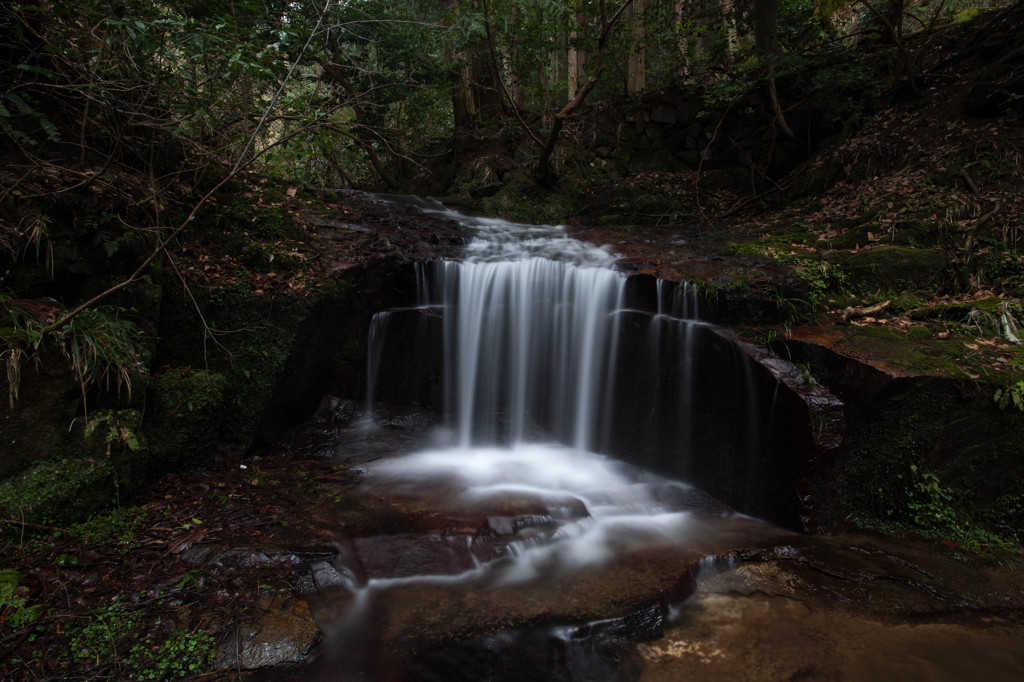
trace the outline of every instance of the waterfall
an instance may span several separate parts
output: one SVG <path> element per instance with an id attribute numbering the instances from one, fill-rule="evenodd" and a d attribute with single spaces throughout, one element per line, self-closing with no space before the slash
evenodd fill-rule
<path id="1" fill-rule="evenodd" d="M 432 267 L 433 288 L 442 298 L 431 303 L 442 309 L 444 319 L 446 379 L 460 445 L 492 442 L 500 435 L 495 432 L 495 416 L 506 422 L 506 439 L 513 442 L 527 440 L 531 429 L 541 426 L 563 441 L 585 450 L 593 445 L 603 395 L 611 380 L 608 358 L 614 356 L 616 329 L 614 313 L 621 308 L 625 278 L 608 268 L 588 267 L 537 257 L 495 262 L 440 262 Z"/>
<path id="2" fill-rule="evenodd" d="M 755 363 L 743 347 L 700 318 L 701 292 L 696 284 L 626 276 L 610 251 L 571 238 L 563 227 L 523 225 L 496 219 L 466 217 L 437 205 L 418 208 L 461 222 L 469 235 L 461 256 L 415 265 L 413 307 L 383 312 L 372 324 L 367 400 L 440 409 L 449 428 L 440 438 L 471 458 L 475 448 L 552 444 L 616 458 L 658 473 L 696 482 L 728 504 L 755 513 L 777 504 L 783 511 L 771 515 L 786 522 L 793 517 L 794 498 L 784 486 L 788 470 L 768 464 L 791 456 L 792 449 L 780 435 L 767 445 L 768 416 L 774 379 Z"/>
<path id="3" fill-rule="evenodd" d="M 419 264 L 416 269 L 419 309 L 439 312 L 443 322 L 442 356 L 445 411 L 450 415 L 458 443 L 463 447 L 549 438 L 582 449 L 597 449 L 607 437 L 608 392 L 612 389 L 618 325 L 616 313 L 622 310 L 627 278 L 612 268 L 615 259 L 606 250 L 571 239 L 562 227 L 522 225 L 495 219 L 465 217 L 436 206 L 422 209 L 460 220 L 473 232 L 462 259 Z M 371 325 L 367 401 L 374 401 L 389 312 L 380 313 Z"/>

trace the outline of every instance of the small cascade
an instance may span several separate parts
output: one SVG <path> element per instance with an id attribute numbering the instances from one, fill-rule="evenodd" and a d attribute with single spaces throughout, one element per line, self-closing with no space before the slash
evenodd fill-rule
<path id="1" fill-rule="evenodd" d="M 372 422 L 372 418 L 376 395 L 376 384 L 383 356 L 382 339 L 387 336 L 388 323 L 391 318 L 391 312 L 385 311 L 375 315 L 372 319 L 368 336 L 366 405 L 367 405 L 366 415 L 367 421 Z"/>
<path id="2" fill-rule="evenodd" d="M 657 316 L 667 315 L 677 319 L 695 321 L 700 320 L 700 310 L 699 301 L 700 293 L 696 283 L 685 281 L 675 285 L 659 278 L 656 282 Z"/>
<path id="3" fill-rule="evenodd" d="M 612 270 L 532 257 L 517 260 L 493 262 L 445 262 L 433 264 L 433 290 L 440 293 L 440 300 L 430 302 L 441 310 L 444 318 L 444 354 L 449 405 L 461 445 L 525 441 L 538 426 L 560 441 L 585 449 L 595 447 L 595 432 L 604 396 L 611 382 L 608 358 L 614 355 L 616 330 L 613 313 L 621 307 L 625 279 Z M 499 420 L 503 423 L 504 435 L 496 432 Z"/>

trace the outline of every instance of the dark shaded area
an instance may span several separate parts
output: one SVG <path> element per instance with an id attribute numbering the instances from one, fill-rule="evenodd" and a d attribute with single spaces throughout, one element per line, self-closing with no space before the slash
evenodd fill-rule
<path id="1" fill-rule="evenodd" d="M 663 608 L 658 604 L 637 609 L 624 617 L 579 626 L 557 627 L 536 627 L 491 635 L 434 648 L 416 657 L 404 679 L 408 682 L 440 682 L 446 680 L 490 680 L 494 682 L 515 682 L 531 680 L 548 680 L 552 682 L 570 682 L 586 680 L 606 680 L 610 682 L 623 682 L 635 678 L 640 668 L 632 644 L 662 637 Z"/>

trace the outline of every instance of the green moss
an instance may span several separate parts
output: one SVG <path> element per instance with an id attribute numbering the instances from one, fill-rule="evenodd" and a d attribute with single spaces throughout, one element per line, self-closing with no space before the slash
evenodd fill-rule
<path id="1" fill-rule="evenodd" d="M 531 224 L 558 224 L 564 222 L 567 216 L 571 214 L 575 206 L 578 194 L 577 190 L 568 188 L 569 182 L 562 182 L 566 186 L 552 191 L 541 189 L 527 176 L 523 176 L 501 188 L 499 192 L 481 200 L 481 209 L 484 214 L 499 216 L 507 220 Z"/>
<path id="2" fill-rule="evenodd" d="M 828 255 L 829 261 L 842 267 L 851 285 L 868 290 L 893 288 L 934 293 L 940 289 L 945 282 L 947 267 L 945 253 L 936 249 L 922 249 L 892 246 L 885 246 L 855 253 L 835 252 Z"/>
<path id="3" fill-rule="evenodd" d="M 278 241 L 286 239 L 302 239 L 303 230 L 282 206 L 253 205 L 253 198 L 235 195 L 223 203 L 209 207 L 200 214 L 198 221 L 200 225 L 211 227 L 224 234 L 224 245 L 226 249 L 237 242 L 231 239 L 231 235 L 244 237 L 248 241 Z M 281 202 L 284 197 L 280 195 Z"/>
<path id="4" fill-rule="evenodd" d="M 334 279 L 327 279 L 318 285 L 315 291 L 315 295 L 318 300 L 327 300 L 339 298 L 343 295 L 352 291 L 353 287 L 351 283 L 344 280 Z"/>
<path id="5" fill-rule="evenodd" d="M 922 321 L 937 320 L 946 322 L 973 326 L 993 335 L 1000 335 L 1000 329 L 998 319 L 1003 301 L 997 297 L 959 303 L 942 304 L 909 310 L 909 318 Z"/>
<path id="6" fill-rule="evenodd" d="M 135 537 L 135 532 L 145 515 L 144 511 L 136 507 L 113 510 L 107 514 L 94 515 L 87 520 L 73 525 L 67 530 L 71 535 L 77 538 L 84 544 L 91 545 L 114 546 L 123 551 L 130 548 Z"/>
<path id="7" fill-rule="evenodd" d="M 955 23 L 961 23 L 970 21 L 980 16 L 986 12 L 986 9 L 981 7 L 970 7 L 959 12 L 954 19 Z"/>
<path id="8" fill-rule="evenodd" d="M 79 418 L 73 423 L 66 458 L 43 462 L 6 481 L 0 489 L 0 502 L 3 518 L 25 520 L 32 523 L 61 527 L 85 520 L 93 514 L 107 510 L 126 502 L 144 479 L 149 455 L 148 443 L 141 433 L 141 413 L 135 410 L 97 411 L 87 419 Z"/>
<path id="9" fill-rule="evenodd" d="M 193 288 L 195 303 L 183 296 L 171 279 L 162 311 L 159 353 L 162 363 L 178 369 L 162 374 L 149 393 L 155 407 L 147 424 L 147 436 L 160 454 L 159 460 L 181 465 L 197 464 L 217 451 L 242 451 L 251 445 L 255 429 L 298 341 L 297 332 L 316 300 L 296 297 L 269 298 L 251 295 L 242 287 L 227 289 Z M 232 331 L 211 336 L 204 331 L 204 322 L 211 329 Z M 203 312 L 201 320 L 195 306 Z"/>
<path id="10" fill-rule="evenodd" d="M 928 329 L 911 335 L 890 327 L 870 325 L 850 328 L 847 332 L 847 342 L 858 351 L 881 360 L 887 365 L 906 374 L 951 377 L 964 377 L 965 356 L 963 342 L 957 338 L 938 339 Z"/>
<path id="11" fill-rule="evenodd" d="M 118 480 L 111 460 L 73 459 L 61 459 L 42 463 L 0 485 L 0 507 L 4 518 L 57 527 L 64 527 L 85 519 L 95 512 L 114 507 L 118 501 Z"/>
<path id="12" fill-rule="evenodd" d="M 894 292 L 893 296 L 883 297 L 887 300 L 891 300 L 891 308 L 892 312 L 898 315 L 903 315 L 915 310 L 924 304 L 924 298 L 916 294 L 907 292 Z"/>
<path id="13" fill-rule="evenodd" d="M 275 204 L 283 203 L 286 199 L 285 194 L 278 190 L 273 188 L 267 189 L 263 192 L 263 200 L 270 203 Z"/>
<path id="14" fill-rule="evenodd" d="M 151 380 L 149 401 L 150 411 L 145 427 L 147 438 L 153 443 L 154 465 L 151 475 L 172 471 L 177 467 L 198 462 L 216 450 L 220 437 L 228 380 L 222 373 L 183 369 L 163 371 Z"/>

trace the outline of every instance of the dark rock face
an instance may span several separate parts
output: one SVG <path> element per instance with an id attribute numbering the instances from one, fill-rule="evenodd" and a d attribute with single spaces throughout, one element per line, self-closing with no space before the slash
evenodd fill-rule
<path id="1" fill-rule="evenodd" d="M 690 481 L 736 509 L 796 528 L 801 506 L 794 485 L 801 462 L 809 458 L 810 447 L 808 409 L 799 396 L 752 359 L 742 348 L 705 325 L 659 319 L 636 313 L 626 315 L 622 325 L 611 411 L 613 416 L 607 452 L 632 463 Z"/>
<path id="2" fill-rule="evenodd" d="M 991 393 L 973 382 L 933 377 L 908 377 L 895 379 L 858 410 L 848 427 L 846 441 L 826 475 L 818 483 L 820 498 L 827 501 L 825 518 L 836 526 L 845 518 L 882 518 L 951 534 L 950 524 L 968 524 L 977 529 L 1013 534 L 1024 528 L 1024 511 L 1019 501 L 1024 478 L 1024 422 L 1011 410 L 1000 410 L 991 397 Z M 935 495 L 930 495 L 925 480 L 935 482 Z M 913 508 L 912 501 L 925 506 L 928 512 Z"/>
<path id="3" fill-rule="evenodd" d="M 61 357 L 57 363 L 42 363 L 36 368 L 27 360 L 21 371 L 21 384 L 18 398 L 12 406 L 4 405 L 0 414 L 0 437 L 5 446 L 0 462 L 0 481 L 26 468 L 34 461 L 51 458 L 68 439 L 68 423 L 72 420 L 78 396 L 75 385 L 65 362 Z"/>

